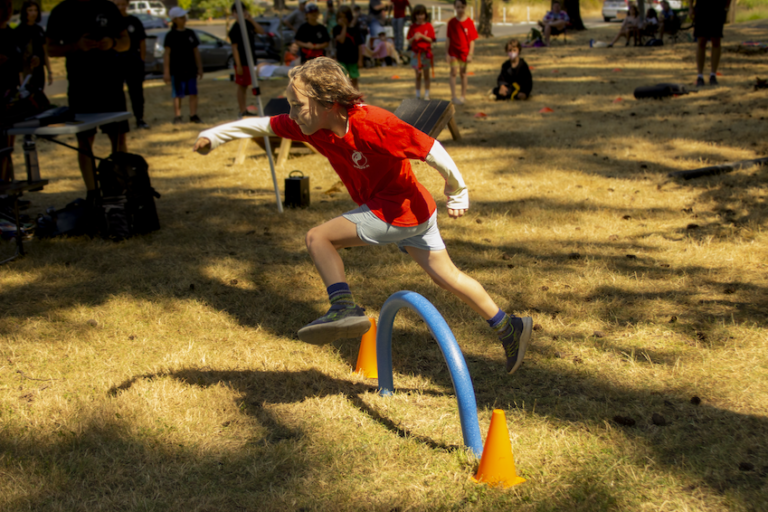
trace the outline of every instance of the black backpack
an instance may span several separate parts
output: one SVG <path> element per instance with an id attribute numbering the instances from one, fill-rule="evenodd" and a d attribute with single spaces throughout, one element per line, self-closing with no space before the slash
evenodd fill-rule
<path id="1" fill-rule="evenodd" d="M 147 162 L 141 155 L 118 152 L 100 162 L 97 171 L 97 178 L 101 195 L 101 220 L 100 231 L 105 238 L 120 240 L 139 234 L 145 234 L 159 229 L 160 226 L 154 199 L 162 197 L 151 185 Z"/>

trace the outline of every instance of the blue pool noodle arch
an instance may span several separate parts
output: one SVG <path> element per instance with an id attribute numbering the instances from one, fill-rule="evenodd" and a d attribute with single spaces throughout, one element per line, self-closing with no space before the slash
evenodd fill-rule
<path id="1" fill-rule="evenodd" d="M 475 394 L 469 372 L 465 360 L 454 336 L 444 319 L 433 305 L 420 294 L 410 291 L 399 291 L 390 296 L 382 307 L 377 330 L 377 361 L 379 380 L 379 390 L 382 395 L 391 395 L 394 391 L 392 353 L 392 335 L 394 320 L 397 312 L 404 307 L 412 309 L 424 320 L 433 336 L 437 341 L 449 369 L 458 402 L 461 426 L 465 445 L 479 458 L 482 454 L 483 446 L 480 432 Z"/>

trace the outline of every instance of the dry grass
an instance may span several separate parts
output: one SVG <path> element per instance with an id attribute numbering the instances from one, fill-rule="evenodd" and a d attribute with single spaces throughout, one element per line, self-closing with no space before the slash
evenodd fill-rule
<path id="1" fill-rule="evenodd" d="M 693 46 L 588 50 L 586 40 L 613 35 L 592 31 L 569 37 L 569 45 L 523 52 L 534 71 L 535 95 L 526 103 L 496 104 L 485 99 L 502 59 L 501 41 L 480 41 L 468 105 L 458 109 L 463 142 L 444 141 L 472 189 L 472 207 L 466 218 L 451 223 L 443 214 L 442 231 L 456 264 L 485 284 L 503 307 L 532 316 L 540 326 L 523 367 L 512 378 L 503 373 L 503 355 L 484 323 L 455 299 L 440 290 L 394 248 L 357 248 L 343 253 L 355 295 L 373 315 L 395 290 L 414 289 L 434 303 L 456 334 L 473 377 L 483 434 L 493 408 L 505 408 L 518 469 L 529 481 L 506 492 L 469 483 L 475 462 L 465 456 L 451 380 L 437 347 L 417 315 L 404 310 L 397 316 L 394 341 L 395 397 L 376 396 L 376 383 L 351 374 L 358 344 L 353 339 L 318 348 L 297 341 L 295 331 L 325 309 L 324 290 L 302 243 L 307 229 L 354 206 L 345 192 L 325 194 L 338 181 L 326 161 L 315 155 L 295 156 L 279 177 L 299 168 L 312 178 L 312 207 L 277 215 L 266 158 L 256 150 L 243 166 L 234 166 L 235 143 L 203 159 L 189 151 L 198 129 L 191 125 L 173 126 L 169 88 L 147 83 L 149 132 L 130 132 L 130 149 L 145 155 L 151 166 L 163 230 L 118 244 L 80 238 L 29 242 L 29 257 L 0 268 L 0 508 L 4 510 L 187 510 L 766 510 L 768 467 L 767 244 L 766 170 L 758 168 L 683 183 L 666 178 L 667 172 L 766 155 L 767 91 L 752 91 L 754 77 L 768 74 L 765 59 L 724 52 L 720 88 L 664 101 L 634 101 L 630 95 L 636 85 L 693 81 Z M 35 212 L 83 195 L 75 157 L 67 150 L 42 142 L 40 159 L 50 186 L 32 196 Z M 392 110 L 413 90 L 408 69 L 366 71 L 361 82 L 372 103 Z M 236 109 L 232 83 L 206 80 L 201 86 L 201 116 L 209 125 L 231 119 Z M 726 50 L 742 40 L 765 38 L 765 26 L 728 28 Z M 437 172 L 417 163 L 418 176 L 438 198 L 442 189 Z M 445 66 L 441 63 L 432 97 L 449 97 Z M 262 86 L 266 97 L 276 96 L 285 82 L 271 81 Z M 624 428 L 612 420 L 615 415 L 632 416 L 637 426 Z M 652 414 L 663 415 L 669 426 L 653 425 Z M 106 138 L 97 138 L 97 153 L 107 153 Z"/>

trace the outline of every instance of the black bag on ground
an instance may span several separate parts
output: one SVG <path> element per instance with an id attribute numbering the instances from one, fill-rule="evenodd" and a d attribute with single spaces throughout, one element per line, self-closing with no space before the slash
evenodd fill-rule
<path id="1" fill-rule="evenodd" d="M 55 211 L 50 207 L 45 215 L 39 215 L 37 219 L 37 223 L 35 231 L 35 236 L 39 238 L 47 238 L 64 235 L 71 236 L 78 236 L 91 234 L 92 220 L 89 215 L 90 210 L 87 205 L 85 200 L 78 198 L 68 204 L 62 209 Z"/>
<path id="2" fill-rule="evenodd" d="M 654 85 L 635 88 L 634 95 L 636 99 L 641 99 L 650 98 L 659 99 L 672 96 L 689 94 L 691 92 L 684 85 L 668 83 Z"/>
<path id="3" fill-rule="evenodd" d="M 101 194 L 102 237 L 120 240 L 138 234 L 145 234 L 159 229 L 160 226 L 154 199 L 162 197 L 151 185 L 147 162 L 141 155 L 117 152 L 102 160 L 97 169 L 97 177 Z"/>

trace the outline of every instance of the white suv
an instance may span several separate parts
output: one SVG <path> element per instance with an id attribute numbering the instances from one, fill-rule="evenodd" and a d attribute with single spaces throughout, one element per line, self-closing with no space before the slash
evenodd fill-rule
<path id="1" fill-rule="evenodd" d="M 164 18 L 167 17 L 167 10 L 164 4 L 159 1 L 152 1 L 144 0 L 142 1 L 130 1 L 127 11 L 129 14 L 144 13 Z"/>

